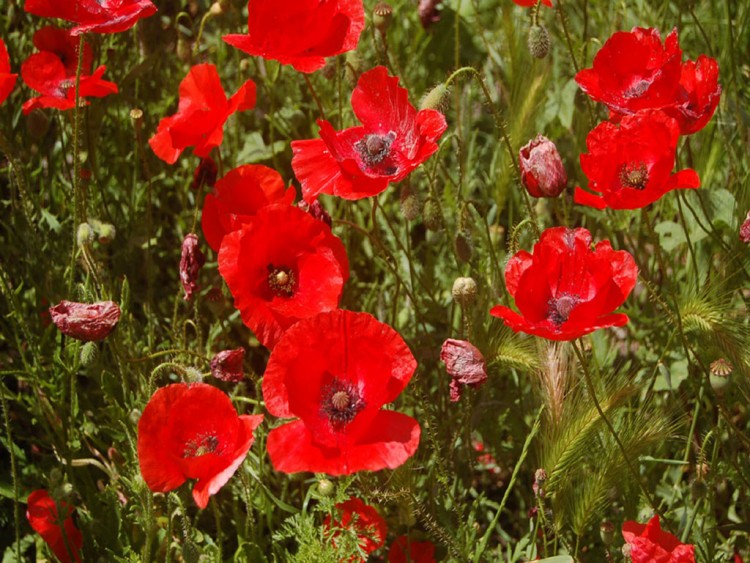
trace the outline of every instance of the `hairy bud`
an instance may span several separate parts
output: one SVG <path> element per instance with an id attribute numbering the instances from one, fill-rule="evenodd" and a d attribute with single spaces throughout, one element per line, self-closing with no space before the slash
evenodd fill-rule
<path id="1" fill-rule="evenodd" d="M 459 277 L 454 282 L 452 289 L 452 295 L 455 301 L 461 305 L 464 306 L 470 305 L 475 300 L 477 292 L 477 285 L 474 279 L 469 277 Z"/>
<path id="2" fill-rule="evenodd" d="M 542 25 L 532 25 L 529 30 L 528 37 L 528 45 L 529 51 L 533 57 L 540 59 L 545 58 L 549 52 L 551 43 L 549 33 L 546 27 Z"/>
<path id="3" fill-rule="evenodd" d="M 436 231 L 442 230 L 444 226 L 444 219 L 439 205 L 435 199 L 431 196 L 425 200 L 422 212 L 422 216 L 425 227 L 429 230 Z"/>

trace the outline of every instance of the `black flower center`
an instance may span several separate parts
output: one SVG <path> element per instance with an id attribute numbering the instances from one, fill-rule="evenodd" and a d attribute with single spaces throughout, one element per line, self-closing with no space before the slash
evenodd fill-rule
<path id="1" fill-rule="evenodd" d="M 329 421 L 334 430 L 340 431 L 365 407 L 365 403 L 358 390 L 352 383 L 333 378 L 333 381 L 323 390 L 321 408 L 322 413 Z"/>
<path id="2" fill-rule="evenodd" d="M 390 153 L 392 144 L 396 137 L 395 132 L 390 132 L 386 135 L 374 134 L 369 134 L 364 137 L 354 145 L 362 160 L 368 167 L 374 166 L 384 161 Z"/>
<path id="3" fill-rule="evenodd" d="M 641 190 L 645 189 L 648 182 L 648 170 L 646 164 L 642 162 L 638 163 L 629 163 L 624 165 L 620 173 L 620 178 L 622 185 L 629 188 Z"/>
<path id="4" fill-rule="evenodd" d="M 652 82 L 641 78 L 640 80 L 631 84 L 624 92 L 624 96 L 628 98 L 638 98 L 642 96 L 649 88 Z"/>
<path id="5" fill-rule="evenodd" d="M 269 273 L 267 278 L 269 287 L 274 296 L 288 298 L 292 296 L 296 289 L 296 277 L 292 268 L 283 267 L 279 267 L 269 264 L 267 268 Z"/>
<path id="6" fill-rule="evenodd" d="M 219 445 L 219 439 L 213 434 L 197 435 L 195 438 L 186 442 L 183 453 L 183 458 L 188 458 L 199 457 L 216 451 Z"/>
<path id="7" fill-rule="evenodd" d="M 548 303 L 549 308 L 548 317 L 555 325 L 559 326 L 567 321 L 574 308 L 578 305 L 581 299 L 577 296 L 564 293 L 556 298 L 551 299 Z"/>

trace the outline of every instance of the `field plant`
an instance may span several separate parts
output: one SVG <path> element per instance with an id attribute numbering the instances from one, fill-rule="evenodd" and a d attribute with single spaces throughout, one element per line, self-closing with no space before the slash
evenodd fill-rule
<path id="1" fill-rule="evenodd" d="M 3 0 L 0 21 L 0 548 L 4 561 L 358 561 L 739 562 L 750 560 L 750 65 L 749 0 L 216 0 Z"/>

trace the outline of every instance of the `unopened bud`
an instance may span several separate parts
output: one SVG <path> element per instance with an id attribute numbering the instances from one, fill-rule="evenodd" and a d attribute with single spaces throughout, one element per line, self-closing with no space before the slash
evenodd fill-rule
<path id="1" fill-rule="evenodd" d="M 420 104 L 420 109 L 431 109 L 439 111 L 443 111 L 447 102 L 449 96 L 450 90 L 444 83 L 440 83 L 427 93 L 422 100 Z"/>
<path id="2" fill-rule="evenodd" d="M 553 198 L 559 196 L 566 187 L 568 178 L 559 153 L 553 142 L 540 134 L 519 150 L 519 161 L 522 183 L 532 197 L 539 197 Z"/>
<path id="3" fill-rule="evenodd" d="M 192 47 L 190 42 L 187 38 L 180 34 L 177 41 L 176 50 L 176 55 L 181 61 L 189 63 L 192 59 Z"/>
<path id="4" fill-rule="evenodd" d="M 95 231 L 89 223 L 86 222 L 79 224 L 76 235 L 77 244 L 81 247 L 89 245 L 94 239 L 95 235 Z"/>
<path id="5" fill-rule="evenodd" d="M 224 7 L 222 6 L 220 2 L 214 2 L 211 6 L 209 10 L 209 13 L 213 16 L 218 16 L 224 13 L 225 11 Z"/>
<path id="6" fill-rule="evenodd" d="M 452 295 L 455 301 L 461 305 L 464 306 L 470 305 L 475 299 L 477 292 L 477 285 L 474 279 L 469 277 L 459 277 L 454 282 L 452 289 Z"/>
<path id="7" fill-rule="evenodd" d="M 37 108 L 30 113 L 27 118 L 27 128 L 32 139 L 39 141 L 45 137 L 49 129 L 51 121 L 49 116 L 45 110 Z"/>
<path id="8" fill-rule="evenodd" d="M 443 230 L 444 222 L 442 212 L 438 203 L 431 195 L 424 203 L 422 213 L 423 223 L 428 230 L 437 231 Z"/>
<path id="9" fill-rule="evenodd" d="M 600 537 L 602 541 L 606 546 L 610 546 L 613 544 L 615 537 L 615 527 L 613 523 L 606 520 L 601 522 L 600 527 Z"/>
<path id="10" fill-rule="evenodd" d="M 533 57 L 540 59 L 545 58 L 549 52 L 551 43 L 549 33 L 545 26 L 541 25 L 532 25 L 528 34 L 528 45 L 529 51 Z"/>
<path id="11" fill-rule="evenodd" d="M 373 9 L 372 16 L 373 20 L 373 24 L 378 31 L 382 34 L 386 33 L 392 21 L 393 9 L 390 5 L 384 2 L 378 2 Z"/>
<path id="12" fill-rule="evenodd" d="M 400 201 L 401 211 L 404 217 L 408 221 L 414 221 L 419 217 L 421 208 L 419 195 L 411 189 L 407 184 L 404 184 L 401 189 L 400 196 Z"/>
<path id="13" fill-rule="evenodd" d="M 317 486 L 318 492 L 321 496 L 326 497 L 330 497 L 334 493 L 335 487 L 333 482 L 329 479 L 323 478 L 318 481 Z"/>
<path id="14" fill-rule="evenodd" d="M 95 232 L 98 236 L 98 242 L 101 244 L 107 244 L 113 241 L 116 236 L 116 229 L 113 224 L 103 222 L 92 218 L 89 222 Z"/>
<path id="15" fill-rule="evenodd" d="M 96 343 L 92 341 L 83 344 L 80 351 L 80 359 L 81 365 L 85 366 L 89 366 L 95 361 L 98 351 L 98 347 Z"/>
<path id="16" fill-rule="evenodd" d="M 470 231 L 466 230 L 459 230 L 454 239 L 454 246 L 457 258 L 462 262 L 466 263 L 470 262 L 473 255 L 473 244 Z"/>

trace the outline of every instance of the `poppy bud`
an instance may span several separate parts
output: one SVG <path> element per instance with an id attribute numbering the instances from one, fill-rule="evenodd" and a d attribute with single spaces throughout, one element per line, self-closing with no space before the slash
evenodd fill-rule
<path id="1" fill-rule="evenodd" d="M 544 58 L 548 55 L 550 48 L 550 36 L 546 27 L 542 25 L 532 25 L 529 30 L 528 37 L 528 45 L 529 51 L 533 57 L 540 59 Z"/>
<path id="2" fill-rule="evenodd" d="M 748 244 L 750 243 L 750 210 L 747 215 L 745 220 L 741 226 L 739 232 L 739 237 L 742 242 Z"/>
<path id="3" fill-rule="evenodd" d="M 209 13 L 213 16 L 218 16 L 224 13 L 225 11 L 223 7 L 220 2 L 214 2 L 211 6 L 209 10 Z"/>
<path id="4" fill-rule="evenodd" d="M 216 181 L 218 172 L 218 168 L 214 160 L 209 157 L 201 159 L 200 163 L 194 172 L 191 188 L 196 191 L 205 185 L 206 186 L 213 187 Z"/>
<path id="5" fill-rule="evenodd" d="M 452 289 L 452 295 L 455 301 L 464 306 L 470 305 L 475 299 L 477 291 L 477 285 L 473 278 L 467 277 L 460 277 L 455 280 Z"/>
<path id="6" fill-rule="evenodd" d="M 43 139 L 49 130 L 51 122 L 49 115 L 45 111 L 40 108 L 35 108 L 27 117 L 27 127 L 29 134 L 34 140 L 39 141 Z"/>
<path id="7" fill-rule="evenodd" d="M 243 365 L 245 354 L 245 348 L 239 348 L 231 350 L 225 350 L 218 353 L 213 357 L 210 363 L 210 367 L 212 376 L 220 380 L 234 383 L 239 382 L 244 378 Z"/>
<path id="8" fill-rule="evenodd" d="M 114 240 L 116 233 L 116 228 L 111 224 L 94 219 L 89 221 L 89 223 L 98 237 L 98 242 L 101 244 L 107 244 Z"/>
<path id="9" fill-rule="evenodd" d="M 418 13 L 421 25 L 424 29 L 428 29 L 433 24 L 440 20 L 440 17 L 437 6 L 441 0 L 419 0 Z"/>
<path id="10" fill-rule="evenodd" d="M 392 21 L 393 9 L 390 5 L 384 2 L 378 2 L 373 9 L 372 16 L 373 26 L 382 34 L 386 33 Z"/>
<path id="11" fill-rule="evenodd" d="M 334 493 L 335 489 L 334 483 L 328 479 L 324 478 L 319 480 L 317 484 L 318 492 L 321 496 L 325 497 L 329 497 Z"/>
<path id="12" fill-rule="evenodd" d="M 567 176 L 560 156 L 555 144 L 541 134 L 519 150 L 519 161 L 522 180 L 523 184 L 531 196 L 553 198 L 559 196 L 567 184 Z"/>
<path id="13" fill-rule="evenodd" d="M 611 546 L 614 541 L 615 532 L 615 528 L 613 523 L 607 520 L 601 522 L 600 527 L 600 537 L 603 543 L 607 546 Z"/>
<path id="14" fill-rule="evenodd" d="M 95 235 L 94 230 L 90 224 L 86 222 L 79 224 L 76 235 L 77 242 L 79 247 L 87 246 L 93 241 Z"/>
<path id="15" fill-rule="evenodd" d="M 473 244 L 470 231 L 465 229 L 461 229 L 457 233 L 454 239 L 454 246 L 457 258 L 462 262 L 469 263 L 473 255 Z"/>
<path id="16" fill-rule="evenodd" d="M 328 227 L 332 227 L 332 220 L 330 216 L 318 200 L 317 200 L 310 204 L 302 200 L 296 206 L 309 214 L 314 218 L 325 223 Z"/>
<path id="17" fill-rule="evenodd" d="M 421 212 L 420 200 L 417 193 L 412 190 L 407 184 L 404 184 L 401 189 L 400 196 L 400 201 L 401 211 L 404 217 L 408 221 L 415 221 Z"/>
<path id="18" fill-rule="evenodd" d="M 181 61 L 189 63 L 192 59 L 192 46 L 189 40 L 183 35 L 179 34 L 177 42 L 176 51 L 177 56 Z"/>
<path id="19" fill-rule="evenodd" d="M 461 385 L 468 385 L 474 388 L 479 387 L 487 381 L 486 363 L 484 357 L 478 349 L 468 341 L 448 339 L 442 345 L 440 358 L 446 365 L 446 369 L 451 378 L 450 387 L 450 400 L 455 403 L 461 398 Z"/>
<path id="20" fill-rule="evenodd" d="M 182 246 L 182 253 L 180 263 L 180 278 L 185 294 L 184 299 L 188 301 L 192 299 L 193 295 L 199 288 L 197 282 L 200 270 L 205 263 L 205 257 L 198 245 L 198 238 L 193 232 L 185 236 Z"/>
<path id="21" fill-rule="evenodd" d="M 450 90 L 444 83 L 440 83 L 427 93 L 420 103 L 420 110 L 431 109 L 439 111 L 444 111 Z"/>
<path id="22" fill-rule="evenodd" d="M 435 231 L 439 231 L 443 229 L 444 224 L 442 212 L 439 205 L 435 199 L 430 196 L 425 202 L 422 212 L 422 216 L 425 227 L 429 230 Z"/>
<path id="23" fill-rule="evenodd" d="M 102 340 L 108 336 L 118 323 L 120 316 L 120 307 L 112 301 L 106 301 L 90 304 L 62 300 L 58 305 L 50 308 L 50 314 L 53 322 L 62 333 L 85 342 Z"/>
<path id="24" fill-rule="evenodd" d="M 87 366 L 91 365 L 96 358 L 98 350 L 97 344 L 94 342 L 87 342 L 81 347 L 80 354 L 80 361 L 83 366 Z"/>

